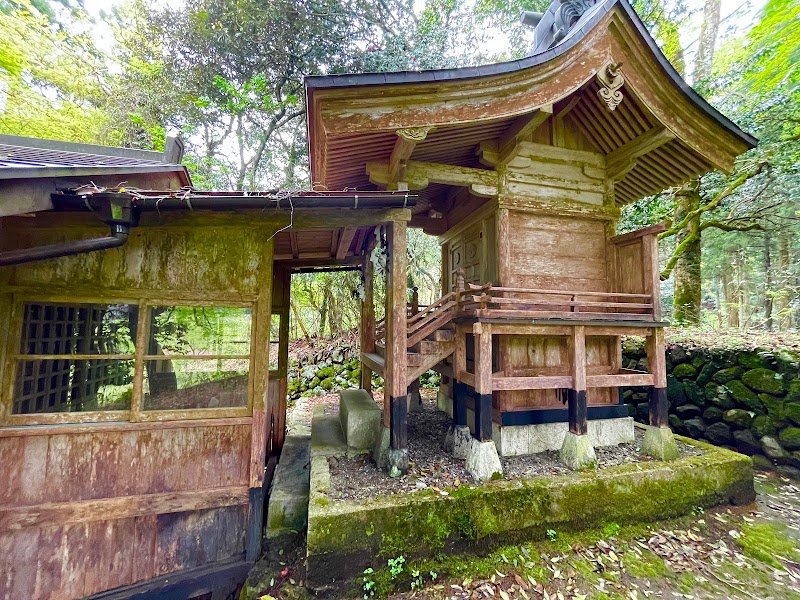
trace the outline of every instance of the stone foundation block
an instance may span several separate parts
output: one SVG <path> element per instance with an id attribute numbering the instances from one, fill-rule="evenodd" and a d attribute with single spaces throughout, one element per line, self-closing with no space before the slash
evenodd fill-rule
<path id="1" fill-rule="evenodd" d="M 677 459 L 679 456 L 679 451 L 672 432 L 669 427 L 653 427 L 651 426 L 646 428 L 641 450 L 645 454 L 660 460 L 668 461 Z"/>
<path id="2" fill-rule="evenodd" d="M 491 441 L 482 442 L 472 437 L 467 455 L 465 467 L 468 472 L 479 482 L 490 480 L 496 473 L 502 476 L 502 468 L 495 444 Z"/>
<path id="3" fill-rule="evenodd" d="M 390 477 L 398 477 L 407 472 L 409 462 L 407 449 L 392 449 L 390 448 L 388 452 L 387 463 L 388 461 L 387 470 Z"/>
<path id="4" fill-rule="evenodd" d="M 573 470 L 579 470 L 596 466 L 597 461 L 595 451 L 589 435 L 577 435 L 568 431 L 565 437 L 560 452 L 560 461 Z"/>
<path id="5" fill-rule="evenodd" d="M 377 442 L 373 451 L 373 459 L 379 469 L 383 470 L 387 469 L 389 457 L 390 443 L 391 436 L 389 427 L 381 426 L 380 434 L 379 434 Z"/>
<path id="6" fill-rule="evenodd" d="M 473 439 L 469 427 L 465 426 L 458 426 L 451 425 L 446 433 L 443 445 L 444 450 L 455 458 L 460 459 L 466 459 L 468 454 L 471 443 Z"/>
<path id="7" fill-rule="evenodd" d="M 368 450 L 373 449 L 377 441 L 381 425 L 382 412 L 368 392 L 362 389 L 356 390 L 351 390 L 340 391 L 339 414 L 341 426 L 348 447 L 358 450 Z"/>

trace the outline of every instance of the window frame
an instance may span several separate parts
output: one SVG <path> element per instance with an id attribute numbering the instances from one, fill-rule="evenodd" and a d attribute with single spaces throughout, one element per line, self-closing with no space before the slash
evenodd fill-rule
<path id="1" fill-rule="evenodd" d="M 154 422 L 241 417 L 248 417 L 252 415 L 254 395 L 254 369 L 256 362 L 256 351 L 257 301 L 246 302 L 239 300 L 199 300 L 156 295 L 146 298 L 132 298 L 121 295 L 80 296 L 21 294 L 14 294 L 11 306 L 11 312 L 0 396 L 0 425 L 7 426 L 102 423 L 115 422 Z M 27 303 L 58 304 L 125 304 L 139 306 L 139 325 L 135 334 L 135 353 L 131 355 L 91 355 L 95 358 L 133 360 L 134 370 L 130 410 L 13 414 L 17 372 L 21 362 L 38 356 L 20 353 L 20 342 L 23 332 L 24 308 Z M 226 407 L 182 409 L 145 410 L 143 406 L 143 391 L 144 371 L 147 360 L 164 360 L 164 356 L 152 356 L 145 353 L 150 332 L 150 316 L 152 308 L 160 306 L 247 308 L 251 310 L 250 345 L 249 354 L 223 356 L 248 360 L 247 403 L 240 407 Z M 214 360 L 213 356 L 191 357 L 176 356 L 175 359 L 200 360 Z M 41 355 L 69 358 L 82 355 Z"/>

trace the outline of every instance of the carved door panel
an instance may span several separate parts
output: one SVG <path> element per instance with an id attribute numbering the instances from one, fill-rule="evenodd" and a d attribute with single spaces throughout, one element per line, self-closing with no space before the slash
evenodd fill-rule
<path id="1" fill-rule="evenodd" d="M 463 259 L 463 244 L 460 236 L 451 241 L 449 244 L 449 286 L 450 290 L 454 289 L 458 270 L 463 267 L 464 262 Z"/>
<path id="2" fill-rule="evenodd" d="M 480 222 L 464 232 L 463 236 L 464 262 L 463 266 L 465 273 L 465 278 L 466 282 L 479 284 L 481 276 L 481 257 L 482 247 L 481 236 L 482 228 Z"/>

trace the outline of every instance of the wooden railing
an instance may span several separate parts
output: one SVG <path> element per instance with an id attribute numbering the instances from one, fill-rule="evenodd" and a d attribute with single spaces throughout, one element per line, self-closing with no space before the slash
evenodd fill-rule
<path id="1" fill-rule="evenodd" d="M 654 321 L 652 296 L 648 294 L 638 294 L 611 292 L 587 292 L 524 288 L 513 288 L 488 285 L 480 286 L 468 283 L 459 303 L 459 312 L 471 316 L 486 318 L 496 318 L 521 319 L 540 318 L 625 320 Z"/>
<path id="2" fill-rule="evenodd" d="M 407 322 L 407 347 L 410 348 L 447 324 L 457 316 L 499 319 L 545 319 L 654 321 L 652 297 L 646 294 L 607 292 L 587 292 L 494 286 L 490 283 L 479 285 L 462 283 L 458 289 L 443 296 L 431 304 L 415 312 L 413 302 L 409 304 Z M 385 319 L 376 323 L 375 339 L 379 346 L 385 343 Z"/>

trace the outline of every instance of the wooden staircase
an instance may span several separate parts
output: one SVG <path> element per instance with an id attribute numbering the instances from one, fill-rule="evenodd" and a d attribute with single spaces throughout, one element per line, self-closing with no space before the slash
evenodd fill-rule
<path id="1" fill-rule="evenodd" d="M 452 354 L 454 350 L 454 326 L 450 323 L 457 311 L 457 305 L 455 294 L 451 293 L 444 296 L 423 310 L 409 316 L 407 323 L 407 383 L 409 384 Z M 362 353 L 362 359 L 368 368 L 382 376 L 385 368 L 385 333 L 382 322 L 378 324 L 374 353 Z"/>

